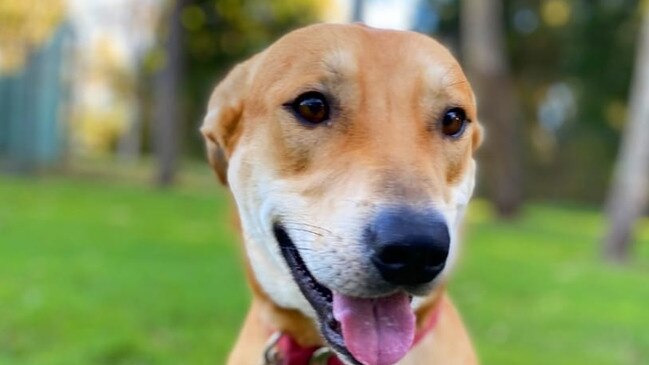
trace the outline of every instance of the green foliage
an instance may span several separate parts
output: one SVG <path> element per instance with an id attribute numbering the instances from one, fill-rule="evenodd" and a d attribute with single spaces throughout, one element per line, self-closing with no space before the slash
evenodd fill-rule
<path id="1" fill-rule="evenodd" d="M 0 364 L 22 365 L 153 364 L 222 364 L 247 307 L 248 295 L 235 235 L 231 227 L 226 194 L 214 184 L 206 166 L 200 172 L 207 177 L 188 187 L 162 191 L 138 186 L 60 179 L 38 181 L 0 177 L 0 292 Z M 640 228 L 637 260 L 632 266 L 615 268 L 602 265 L 594 248 L 600 235 L 602 218 L 595 211 L 582 207 L 531 205 L 522 219 L 514 224 L 505 224 L 492 217 L 487 205 L 479 200 L 471 206 L 464 254 L 450 288 L 469 327 L 485 364 L 635 365 L 649 363 L 649 313 L 646 309 L 649 293 L 645 280 L 649 274 L 649 222 L 645 220 Z"/>
<path id="2" fill-rule="evenodd" d="M 566 1 L 570 13 L 565 25 L 551 26 L 543 17 L 543 1 L 506 1 L 510 21 L 508 38 L 513 71 L 521 98 L 526 124 L 525 135 L 527 150 L 528 191 L 532 196 L 600 201 L 606 193 L 610 174 L 616 157 L 621 127 L 626 121 L 625 107 L 615 108 L 616 104 L 625 105 L 632 78 L 637 35 L 639 30 L 638 2 L 634 0 L 622 0 L 613 4 L 603 1 Z M 553 83 L 565 83 L 576 96 L 576 113 L 554 131 L 544 131 L 539 126 L 538 108 L 542 97 Z M 517 32 L 512 22 L 516 11 L 526 7 L 539 14 L 539 27 L 531 33 Z M 549 158 L 543 155 L 543 151 L 535 147 L 534 135 L 538 138 L 540 132 L 553 141 Z M 544 15 L 551 21 L 553 14 Z"/>

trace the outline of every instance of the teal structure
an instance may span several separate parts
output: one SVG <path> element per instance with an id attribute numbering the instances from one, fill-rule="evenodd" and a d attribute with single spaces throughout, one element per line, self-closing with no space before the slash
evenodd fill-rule
<path id="1" fill-rule="evenodd" d="M 70 42 L 73 37 L 69 27 L 64 23 L 57 30 L 48 42 L 32 52 L 23 68 L 17 72 L 9 75 L 0 75 L 0 168 L 4 170 L 27 172 L 56 166 L 61 162 L 65 151 L 65 131 L 68 112 L 66 107 L 69 103 L 70 77 L 65 75 L 63 66 L 69 56 Z"/>

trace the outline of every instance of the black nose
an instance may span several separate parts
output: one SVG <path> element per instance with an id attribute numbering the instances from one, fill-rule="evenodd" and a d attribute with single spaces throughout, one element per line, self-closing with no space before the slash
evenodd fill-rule
<path id="1" fill-rule="evenodd" d="M 396 285 L 416 285 L 430 282 L 443 270 L 449 253 L 450 239 L 448 228 L 444 220 L 440 215 L 430 211 L 418 211 L 407 208 L 393 208 L 379 213 L 367 231 L 368 244 L 374 249 L 372 257 L 372 261 L 386 281 Z"/>

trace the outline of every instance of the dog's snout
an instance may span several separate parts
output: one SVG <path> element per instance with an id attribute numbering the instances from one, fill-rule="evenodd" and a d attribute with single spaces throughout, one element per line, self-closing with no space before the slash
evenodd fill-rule
<path id="1" fill-rule="evenodd" d="M 368 230 L 368 244 L 373 248 L 372 261 L 383 278 L 392 284 L 409 286 L 424 284 L 433 280 L 444 268 L 449 251 L 450 243 L 449 231 L 444 219 L 434 212 L 430 211 L 418 211 L 406 208 L 394 209 L 395 208 L 380 212 Z"/>

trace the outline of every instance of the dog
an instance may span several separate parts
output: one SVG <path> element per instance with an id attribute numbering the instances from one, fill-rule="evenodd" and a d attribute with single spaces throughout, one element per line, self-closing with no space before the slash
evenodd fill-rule
<path id="1" fill-rule="evenodd" d="M 475 96 L 460 66 L 448 50 L 433 39 L 414 32 L 380 30 L 362 25 L 318 24 L 290 32 L 263 51 L 235 67 L 213 90 L 201 130 L 206 142 L 209 162 L 222 182 L 228 186 L 236 204 L 253 300 L 237 341 L 227 363 L 231 365 L 281 364 L 286 365 L 327 364 L 381 365 L 402 364 L 477 364 L 477 357 L 461 319 L 444 288 L 458 253 L 460 222 L 473 191 L 476 167 L 473 156 L 484 134 L 477 120 Z"/>

